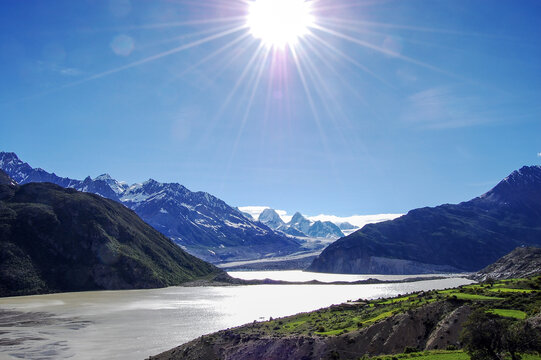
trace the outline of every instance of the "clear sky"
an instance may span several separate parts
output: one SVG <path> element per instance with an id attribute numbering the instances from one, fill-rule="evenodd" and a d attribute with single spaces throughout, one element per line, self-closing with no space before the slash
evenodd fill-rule
<path id="1" fill-rule="evenodd" d="M 341 215 L 405 212 L 412 208 L 464 201 L 484 192 L 509 173 L 524 165 L 541 164 L 541 2 L 521 0 L 411 0 L 391 1 L 323 0 L 309 2 L 311 21 L 300 39 L 283 46 L 272 46 L 253 36 L 255 29 L 247 27 L 250 3 L 238 0 L 111 0 L 28 0 L 2 0 L 0 4 L 0 150 L 13 151 L 33 166 L 74 178 L 110 173 L 114 178 L 132 183 L 152 178 L 165 182 L 179 182 L 191 189 L 210 192 L 234 206 L 261 205 L 314 215 L 321 213 Z M 270 24 L 266 35 L 280 35 L 283 27 Z"/>

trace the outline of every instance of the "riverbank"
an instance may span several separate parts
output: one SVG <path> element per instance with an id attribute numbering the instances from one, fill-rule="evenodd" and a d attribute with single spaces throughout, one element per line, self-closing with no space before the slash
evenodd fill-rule
<path id="1" fill-rule="evenodd" d="M 184 360 L 228 358 L 238 360 L 260 358 L 300 360 L 305 359 L 357 359 L 362 357 L 401 353 L 406 349 L 417 351 L 429 351 L 439 349 L 460 348 L 459 336 L 470 314 L 476 310 L 517 321 L 526 319 L 533 330 L 541 332 L 541 276 L 530 279 L 507 280 L 494 283 L 465 285 L 454 289 L 423 291 L 403 296 L 375 300 L 361 299 L 310 312 L 262 322 L 257 322 L 207 335 L 148 359 L 155 360 Z"/>

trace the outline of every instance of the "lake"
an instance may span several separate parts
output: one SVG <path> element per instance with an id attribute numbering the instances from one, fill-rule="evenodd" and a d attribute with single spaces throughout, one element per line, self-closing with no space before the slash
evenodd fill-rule
<path id="1" fill-rule="evenodd" d="M 147 290 L 83 292 L 7 298 L 0 298 L 0 359 L 97 359 L 144 359 L 205 334 L 251 322 L 290 315 L 361 298 L 369 299 L 392 296 L 421 290 L 442 289 L 472 283 L 464 278 L 449 277 L 444 279 L 395 284 L 351 285 L 265 285 L 218 287 L 175 287 Z M 298 277 L 325 279 L 329 281 L 344 281 L 344 276 L 352 281 L 360 280 L 354 275 L 317 274 L 283 271 L 271 272 L 230 273 L 237 276 L 263 276 L 276 279 L 290 279 Z M 396 279 L 396 276 L 379 276 L 383 280 Z"/>

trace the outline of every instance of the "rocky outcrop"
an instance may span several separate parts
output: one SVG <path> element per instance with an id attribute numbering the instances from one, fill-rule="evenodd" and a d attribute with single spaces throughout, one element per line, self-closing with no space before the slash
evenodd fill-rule
<path id="1" fill-rule="evenodd" d="M 445 349 L 449 346 L 458 344 L 460 335 L 462 329 L 462 325 L 468 318 L 472 311 L 471 306 L 465 305 L 456 309 L 443 318 L 438 324 L 427 340 L 425 348 L 426 350 Z"/>
<path id="2" fill-rule="evenodd" d="M 514 250 L 497 261 L 473 275 L 471 278 L 478 281 L 484 281 L 489 278 L 496 280 L 516 278 L 523 278 L 541 274 L 541 248 L 537 247 L 521 247 Z"/>
<path id="3" fill-rule="evenodd" d="M 452 301 L 440 301 L 390 317 L 365 328 L 338 336 L 327 337 L 321 336 L 269 336 L 256 331 L 248 333 L 241 330 L 255 325 L 245 325 L 244 327 L 223 331 L 200 338 L 171 350 L 150 358 L 154 360 L 168 360 L 179 359 L 194 360 L 198 359 L 205 360 L 221 359 L 225 360 L 274 359 L 302 360 L 315 359 L 357 359 L 365 354 L 370 356 L 403 352 L 406 346 L 422 350 L 445 348 L 450 345 L 458 346 L 458 335 L 463 324 L 470 312 L 469 307 Z"/>

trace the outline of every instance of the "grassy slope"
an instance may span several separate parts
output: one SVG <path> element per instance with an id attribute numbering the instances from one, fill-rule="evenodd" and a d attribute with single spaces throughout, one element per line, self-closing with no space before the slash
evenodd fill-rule
<path id="1" fill-rule="evenodd" d="M 162 360 L 168 359 L 211 360 L 218 358 L 232 358 L 247 359 L 260 358 L 328 359 L 395 360 L 416 357 L 429 360 L 466 360 L 469 356 L 461 351 L 431 350 L 459 347 L 458 338 L 463 323 L 472 311 L 479 309 L 505 317 L 520 318 L 524 313 L 527 317 L 541 313 L 541 276 L 530 279 L 517 279 L 493 284 L 471 285 L 454 289 L 420 292 L 388 299 L 360 300 L 287 317 L 249 324 L 204 336 L 153 357 Z M 418 348 L 428 350 L 416 353 L 401 353 L 407 349 L 414 351 Z M 503 291 L 495 295 L 491 290 L 497 288 L 518 291 Z M 538 356 L 524 356 L 524 360 L 541 360 Z M 446 342 L 445 333 L 450 337 Z M 517 290 L 530 290 L 523 293 Z"/>
<path id="2" fill-rule="evenodd" d="M 366 301 L 361 299 L 355 302 L 333 306 L 308 313 L 303 313 L 284 318 L 259 323 L 254 326 L 237 328 L 237 331 L 244 333 L 257 333 L 272 336 L 302 335 L 311 336 L 332 336 L 347 333 L 369 325 L 396 314 L 403 313 L 435 301 L 450 300 L 468 303 L 503 316 L 516 318 L 533 315 L 541 311 L 541 276 L 531 279 L 519 279 L 497 283 L 492 286 L 486 285 L 470 285 L 455 289 L 424 292 L 387 299 Z M 493 289 L 503 290 L 495 296 Z"/>
<path id="3" fill-rule="evenodd" d="M 468 360 L 470 359 L 469 355 L 464 352 L 460 350 L 451 351 L 439 350 L 433 350 L 435 351 L 415 352 L 417 353 L 402 354 L 379 356 L 371 358 L 373 360 L 401 360 L 405 359 L 426 360 Z M 541 360 L 541 355 L 523 354 L 522 356 L 522 360 Z"/>

